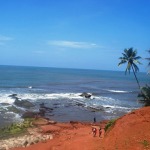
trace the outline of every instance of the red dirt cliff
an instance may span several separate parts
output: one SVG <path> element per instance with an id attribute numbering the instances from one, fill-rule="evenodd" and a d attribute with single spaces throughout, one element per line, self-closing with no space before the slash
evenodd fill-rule
<path id="1" fill-rule="evenodd" d="M 95 137 L 92 136 L 91 129 L 92 124 L 76 123 L 72 124 L 68 123 L 60 124 L 61 123 L 56 124 L 58 130 L 52 133 L 54 133 L 54 139 L 48 141 L 44 143 L 40 143 L 33 145 L 30 146 L 26 148 L 16 148 L 12 150 L 150 150 L 150 107 L 144 107 L 140 109 L 139 109 L 128 114 L 118 119 L 115 123 L 115 125 L 110 128 L 106 133 L 104 138 L 99 138 L 98 135 Z M 44 132 L 53 128 L 47 125 L 43 127 Z M 98 125 L 105 126 L 102 123 L 97 125 L 100 126 Z"/>

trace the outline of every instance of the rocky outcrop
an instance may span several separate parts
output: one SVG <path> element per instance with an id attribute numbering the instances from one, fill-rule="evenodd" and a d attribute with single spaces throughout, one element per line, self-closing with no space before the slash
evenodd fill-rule
<path id="1" fill-rule="evenodd" d="M 36 118 L 34 117 L 38 116 L 39 112 L 34 112 L 29 111 L 25 112 L 22 116 L 22 118 Z"/>
<path id="2" fill-rule="evenodd" d="M 87 98 L 91 98 L 92 94 L 84 92 L 79 96 L 81 96 Z"/>
<path id="3" fill-rule="evenodd" d="M 12 105 L 12 106 L 7 107 L 8 111 L 16 113 L 22 113 L 22 110 L 17 108 L 16 107 Z"/>
<path id="4" fill-rule="evenodd" d="M 16 96 L 18 95 L 16 94 L 12 94 L 7 97 L 12 97 L 10 98 L 15 99 L 14 104 L 17 106 L 25 108 L 29 108 L 34 106 L 35 105 L 30 102 L 31 101 L 26 100 L 22 100 Z"/>
<path id="5" fill-rule="evenodd" d="M 45 142 L 47 140 L 53 139 L 53 138 L 52 134 L 44 134 L 46 135 L 41 134 L 37 134 L 35 135 L 26 135 L 22 136 L 15 138 L 17 137 L 7 139 L 5 140 L 0 140 L 0 150 L 8 150 L 15 147 L 27 147 L 31 145 L 35 144 L 39 142 Z"/>
<path id="6" fill-rule="evenodd" d="M 29 108 L 34 106 L 34 104 L 33 104 L 27 100 L 20 100 L 17 98 L 16 97 L 14 104 L 17 106 L 25 108 Z"/>

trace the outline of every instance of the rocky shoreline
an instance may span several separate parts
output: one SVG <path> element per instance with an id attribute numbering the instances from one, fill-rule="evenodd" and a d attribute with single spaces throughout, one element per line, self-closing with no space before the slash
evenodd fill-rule
<path id="1" fill-rule="evenodd" d="M 31 134 L 17 137 L 9 138 L 4 140 L 0 140 L 0 150 L 7 150 L 18 147 L 27 147 L 31 145 L 36 144 L 39 142 L 46 142 L 44 141 L 53 139 L 53 135 L 51 134 L 43 134 L 37 133 L 39 134 Z"/>
<path id="2" fill-rule="evenodd" d="M 33 119 L 33 121 L 27 123 L 30 124 L 29 127 L 25 127 L 28 126 L 25 122 L 16 123 L 16 124 L 9 127 L 5 127 L 4 130 L 8 130 L 9 133 L 12 127 L 14 131 L 18 129 L 21 129 L 22 133 L 18 135 L 16 131 L 16 134 L 12 134 L 2 137 L 1 136 L 0 145 L 0 150 L 7 150 L 18 147 L 27 147 L 34 144 L 41 142 L 46 142 L 46 140 L 50 140 L 53 139 L 53 135 L 51 133 L 47 133 L 44 131 L 43 131 L 41 127 L 45 125 L 52 125 L 56 123 L 56 122 L 48 120 L 44 118 L 35 118 L 37 119 Z M 24 129 L 26 129 L 25 131 L 24 133 Z M 19 128 L 14 128 L 17 127 Z M 2 128 L 1 130 L 3 130 Z"/>
<path id="3" fill-rule="evenodd" d="M 22 136 L 14 137 L 9 138 L 4 140 L 0 140 L 0 150 L 25 150 L 23 149 L 30 150 L 36 150 L 34 149 L 41 150 L 55 149 L 66 150 L 80 150 L 84 149 L 88 150 L 103 149 L 115 150 L 113 149 L 130 150 L 136 149 L 141 150 L 146 150 L 150 149 L 150 125 L 149 127 L 150 119 L 150 107 L 143 107 L 143 108 L 133 111 L 119 118 L 113 122 L 107 120 L 94 123 L 88 123 L 73 121 L 66 123 L 58 123 L 44 119 L 43 118 L 34 120 L 33 123 L 34 127 L 29 127 L 26 134 Z M 93 137 L 92 131 L 92 127 L 98 128 L 105 129 L 106 133 L 101 135 L 104 137 L 99 137 L 99 130 Z M 107 131 L 106 128 L 109 124 L 109 128 Z"/>

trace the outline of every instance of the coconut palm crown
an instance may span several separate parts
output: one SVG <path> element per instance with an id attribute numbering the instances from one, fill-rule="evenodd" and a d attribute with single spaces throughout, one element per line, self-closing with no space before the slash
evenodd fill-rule
<path id="1" fill-rule="evenodd" d="M 125 75 L 128 71 L 130 74 L 131 68 L 133 72 L 136 80 L 139 87 L 140 89 L 140 85 L 136 75 L 136 72 L 140 71 L 139 70 L 138 66 L 137 65 L 137 64 L 141 64 L 138 60 L 142 58 L 139 56 L 137 56 L 137 51 L 135 50 L 132 49 L 134 48 L 130 48 L 128 49 L 124 49 L 124 53 L 122 53 L 123 57 L 118 58 L 121 60 L 119 64 L 118 65 L 119 67 L 122 63 L 123 64 L 127 63 L 127 68 L 126 66 Z"/>

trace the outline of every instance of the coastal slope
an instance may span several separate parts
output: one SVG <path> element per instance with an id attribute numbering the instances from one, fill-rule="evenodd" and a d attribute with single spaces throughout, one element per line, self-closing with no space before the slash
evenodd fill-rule
<path id="1" fill-rule="evenodd" d="M 80 123 L 76 122 L 72 123 L 65 123 L 61 124 L 59 123 L 54 126 L 59 126 L 59 131 L 55 132 L 53 132 L 54 138 L 45 142 L 41 142 L 37 144 L 24 148 L 16 148 L 12 150 L 68 150 L 120 150 L 118 149 L 125 150 L 149 150 L 150 148 L 150 107 L 144 107 L 142 108 L 134 111 L 125 115 L 117 120 L 116 120 L 115 124 L 111 126 L 105 134 L 105 138 L 99 138 L 99 136 L 93 137 L 92 133 L 91 132 L 91 126 L 93 126 L 89 123 Z M 48 129 L 51 129 L 49 125 L 42 127 L 43 131 L 46 132 L 50 130 Z M 103 122 L 103 124 L 96 124 L 99 126 L 104 126 L 106 122 Z"/>
<path id="2" fill-rule="evenodd" d="M 150 107 L 144 107 L 142 108 L 125 115 L 117 120 L 115 124 L 106 134 L 101 144 L 101 149 L 108 150 L 119 150 L 117 149 L 126 150 L 137 150 L 150 149 Z"/>

